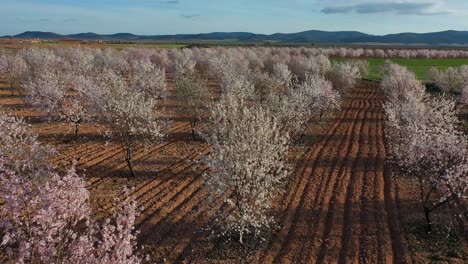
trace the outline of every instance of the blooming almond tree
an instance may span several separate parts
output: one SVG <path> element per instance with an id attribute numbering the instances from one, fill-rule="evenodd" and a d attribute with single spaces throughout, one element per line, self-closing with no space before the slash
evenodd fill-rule
<path id="1" fill-rule="evenodd" d="M 165 123 L 160 120 L 160 116 L 156 109 L 156 102 L 153 98 L 148 98 L 144 93 L 135 91 L 131 89 L 125 79 L 110 71 L 104 71 L 101 75 L 94 83 L 90 93 L 93 100 L 98 109 L 101 121 L 108 125 L 110 129 L 109 134 L 115 140 L 120 143 L 124 152 L 125 160 L 132 176 L 135 176 L 132 159 L 134 148 L 138 142 L 142 142 L 149 143 L 155 140 L 160 140 L 163 136 L 162 130 Z"/>
<path id="2" fill-rule="evenodd" d="M 74 124 L 74 130 L 75 140 L 78 140 L 80 124 L 85 121 L 89 120 L 93 115 L 93 111 L 88 94 L 91 82 L 81 75 L 75 76 L 65 73 L 59 74 L 51 72 L 42 72 L 38 77 L 31 80 L 25 85 L 25 89 L 29 91 L 27 101 L 33 105 L 46 113 L 49 119 L 55 119 L 68 122 Z"/>
<path id="3" fill-rule="evenodd" d="M 125 58 L 123 53 L 115 49 L 109 48 L 101 50 L 98 49 L 94 55 L 94 70 L 99 73 L 110 70 L 121 76 L 130 69 L 127 61 Z"/>
<path id="4" fill-rule="evenodd" d="M 381 82 L 381 86 L 383 90 L 388 97 L 388 100 L 393 103 L 403 103 L 407 101 L 421 101 L 425 96 L 425 87 L 421 83 L 416 77 L 414 73 L 409 71 L 404 67 L 392 62 L 387 60 L 384 64 L 381 69 L 383 74 L 383 78 Z"/>
<path id="5" fill-rule="evenodd" d="M 52 147 L 40 145 L 37 139 L 37 135 L 31 133 L 32 128 L 28 125 L 20 118 L 8 116 L 0 111 L 0 157 L 8 157 L 8 159 L 3 161 L 3 165 L 7 168 L 13 171 L 18 175 L 22 177 L 28 177 L 41 178 L 46 176 L 52 167 L 47 163 L 42 162 L 57 154 L 55 150 Z"/>
<path id="6" fill-rule="evenodd" d="M 354 87 L 358 79 L 362 77 L 360 73 L 360 69 L 357 66 L 350 62 L 340 62 L 332 64 L 330 71 L 326 75 L 328 80 L 332 82 L 335 89 L 343 93 L 349 89 Z"/>
<path id="7" fill-rule="evenodd" d="M 3 79 L 6 75 L 8 67 L 8 54 L 4 52 L 5 51 L 0 49 L 0 77 L 1 75 Z"/>
<path id="8" fill-rule="evenodd" d="M 460 99 L 460 103 L 467 105 L 468 105 L 468 85 L 464 87 L 461 94 Z"/>
<path id="9" fill-rule="evenodd" d="M 366 60 L 351 60 L 350 63 L 359 69 L 360 76 L 363 77 L 363 78 L 368 76 L 369 72 L 369 62 Z"/>
<path id="10" fill-rule="evenodd" d="M 468 194 L 468 139 L 457 128 L 458 120 L 454 101 L 443 97 L 431 97 L 424 94 L 424 88 L 417 81 L 414 75 L 408 74 L 404 67 L 388 64 L 387 71 L 388 75 L 383 78 L 382 85 L 383 89 L 387 92 L 389 101 L 384 105 L 386 116 L 386 130 L 391 152 L 391 159 L 404 175 L 413 176 L 417 181 L 419 186 L 422 207 L 423 207 L 427 223 L 427 231 L 431 232 L 432 224 L 430 213 L 442 206 L 454 200 L 466 199 Z"/>
<path id="11" fill-rule="evenodd" d="M 140 263 L 142 259 L 134 253 L 136 246 L 136 238 L 133 233 L 136 211 L 136 203 L 128 201 L 124 202 L 121 208 L 114 213 L 114 223 L 109 219 L 102 224 L 95 222 L 91 217 L 91 210 L 88 204 L 89 194 L 85 187 L 87 183 L 71 169 L 63 176 L 52 172 L 48 177 L 40 180 L 29 177 L 23 177 L 8 169 L 4 165 L 4 160 L 0 156 L 0 177 L 2 184 L 0 188 L 0 198 L 4 201 L 0 213 L 1 218 L 0 227 L 4 233 L 3 240 L 1 244 L 9 258 L 19 263 Z"/>
<path id="12" fill-rule="evenodd" d="M 468 68 L 467 64 L 457 68 L 450 67 L 445 71 L 439 71 L 437 68 L 433 67 L 429 70 L 428 75 L 429 79 L 432 81 L 445 92 L 460 93 L 464 87 L 468 85 Z"/>
<path id="13" fill-rule="evenodd" d="M 29 68 L 25 61 L 20 54 L 10 54 L 6 53 L 2 57 L 3 70 L 1 71 L 8 79 L 11 91 L 11 94 L 13 97 L 15 88 L 19 88 L 21 82 L 24 78 L 27 73 Z"/>
<path id="14" fill-rule="evenodd" d="M 239 240 L 242 244 L 245 235 L 252 234 L 260 237 L 263 230 L 272 228 L 273 218 L 269 216 L 268 211 L 271 207 L 273 198 L 278 194 L 277 186 L 287 174 L 287 169 L 285 163 L 288 147 L 288 135 L 281 133 L 278 121 L 267 109 L 259 106 L 250 106 L 241 98 L 233 96 L 225 96 L 212 110 L 212 121 L 215 125 L 208 139 L 212 146 L 211 154 L 205 159 L 212 172 L 205 175 L 206 182 L 212 196 L 221 196 L 226 201 L 228 208 L 222 212 L 219 219 L 220 223 L 221 234 L 234 234 L 239 236 Z"/>
<path id="15" fill-rule="evenodd" d="M 136 212 L 136 204 L 129 199 L 122 202 L 122 206 L 118 208 L 114 214 L 113 221 L 108 220 L 100 225 L 91 216 L 91 210 L 88 203 L 89 199 L 89 194 L 85 187 L 87 183 L 84 179 L 78 176 L 73 168 L 64 173 L 57 173 L 53 166 L 49 165 L 47 159 L 52 152 L 50 147 L 40 145 L 37 141 L 37 136 L 31 133 L 29 127 L 20 119 L 0 115 L 0 199 L 2 203 L 0 210 L 0 232 L 2 236 L 0 247 L 10 261 L 20 263 L 141 263 L 140 257 L 134 253 L 136 237 L 133 233 L 133 229 Z M 6 144 L 15 144 L 10 147 Z"/>
<path id="16" fill-rule="evenodd" d="M 176 91 L 176 95 L 178 99 L 181 104 L 181 108 L 185 116 L 187 116 L 189 119 L 192 135 L 192 139 L 195 140 L 195 130 L 196 122 L 200 119 L 203 112 L 206 108 L 208 104 L 210 98 L 210 94 L 207 83 L 206 81 L 201 79 L 196 75 L 179 75 L 176 79 L 175 87 Z"/>
<path id="17" fill-rule="evenodd" d="M 149 58 L 141 59 L 142 60 L 133 61 L 130 68 L 131 74 L 130 78 L 132 87 L 135 91 L 140 92 L 152 98 L 164 98 L 166 95 L 167 84 L 166 81 L 165 69 L 157 66 L 151 62 Z"/>
<path id="18" fill-rule="evenodd" d="M 341 97 L 338 91 L 334 90 L 332 83 L 321 76 L 317 75 L 311 75 L 306 77 L 306 80 L 302 83 L 298 84 L 296 89 L 304 93 L 306 97 L 306 101 L 311 112 L 319 112 L 321 118 L 324 112 L 331 111 L 340 109 L 341 101 Z"/>
<path id="19" fill-rule="evenodd" d="M 306 77 L 304 81 L 289 89 L 283 94 L 275 94 L 271 93 L 264 105 L 267 108 L 273 113 L 278 120 L 282 131 L 289 134 L 293 138 L 300 135 L 303 136 L 305 126 L 314 114 L 322 116 L 323 112 L 340 109 L 341 99 L 340 93 L 333 89 L 332 84 L 321 76 L 316 74 Z"/>
<path id="20" fill-rule="evenodd" d="M 456 199 L 466 199 L 468 192 L 468 142 L 466 137 L 461 133 L 457 131 L 453 123 L 447 120 L 456 120 L 456 115 L 454 111 L 455 103 L 448 100 L 435 98 L 425 102 L 425 110 L 420 111 L 419 119 L 415 122 L 400 123 L 399 130 L 407 131 L 399 134 L 405 136 L 391 143 L 394 154 L 394 160 L 404 174 L 415 177 L 419 185 L 421 200 L 427 222 L 427 231 L 431 231 L 431 222 L 430 213 L 441 206 Z M 395 127 L 391 116 L 387 125 L 390 129 Z M 389 113 L 400 109 L 387 109 Z"/>

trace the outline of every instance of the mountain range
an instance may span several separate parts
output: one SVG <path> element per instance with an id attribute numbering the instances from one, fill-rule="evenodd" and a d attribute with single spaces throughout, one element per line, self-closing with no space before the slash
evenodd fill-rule
<path id="1" fill-rule="evenodd" d="M 246 32 L 219 32 L 195 34 L 153 35 L 136 35 L 128 33 L 120 33 L 108 35 L 104 34 L 88 33 L 84 33 L 64 35 L 51 32 L 29 31 L 13 36 L 5 36 L 1 38 L 36 39 L 46 39 L 50 40 L 65 39 L 92 40 L 117 41 L 163 41 L 168 42 L 173 41 L 177 42 L 218 41 L 233 41 L 251 43 L 271 42 L 288 44 L 295 43 L 323 43 L 350 44 L 385 44 L 438 45 L 468 45 L 468 31 L 456 31 L 452 30 L 439 32 L 427 33 L 403 33 L 383 35 L 372 35 L 354 31 L 338 31 L 334 32 L 314 30 L 293 33 L 258 34 Z"/>

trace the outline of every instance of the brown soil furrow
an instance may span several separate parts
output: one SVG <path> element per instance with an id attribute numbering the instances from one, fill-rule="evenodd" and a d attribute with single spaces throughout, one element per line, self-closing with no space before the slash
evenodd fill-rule
<path id="1" fill-rule="evenodd" d="M 91 163 L 88 163 L 89 167 L 87 168 L 92 168 L 100 165 L 100 169 L 93 169 L 92 172 L 94 175 L 98 175 L 96 180 L 96 176 L 89 184 L 94 186 L 92 188 L 96 188 L 98 183 L 101 184 L 106 180 L 110 180 L 113 173 L 118 170 L 126 170 L 127 166 L 123 159 L 121 155 L 121 149 L 111 155 L 109 155 L 107 159 L 103 159 L 95 160 Z M 155 152 L 169 152 L 177 149 L 177 142 L 167 142 L 149 148 L 145 150 L 139 150 L 133 157 L 134 161 L 134 165 L 138 166 L 138 164 L 154 156 Z M 177 166 L 184 163 L 186 159 L 190 159 L 194 154 L 199 154 L 200 147 L 192 151 L 188 154 L 181 157 L 175 162 L 165 165 L 157 171 L 157 174 L 163 174 L 167 169 L 174 168 L 170 166 Z M 102 171 L 107 171 L 103 176 L 101 173 Z"/>
<path id="2" fill-rule="evenodd" d="M 343 185 L 340 189 L 337 202 L 340 206 L 339 211 L 339 216 L 329 220 L 338 228 L 333 229 L 331 236 L 333 243 L 331 247 L 330 254 L 325 255 L 325 261 L 329 260 L 332 256 L 337 262 L 336 254 L 340 263 L 351 263 L 358 262 L 359 246 L 359 233 L 362 227 L 360 225 L 361 200 L 362 196 L 361 192 L 362 190 L 363 179 L 366 175 L 363 166 L 361 157 L 366 150 L 363 144 L 365 139 L 364 128 L 366 126 L 365 117 L 370 108 L 370 102 L 365 100 L 365 111 L 356 122 L 360 124 L 354 129 L 355 136 L 353 142 L 352 150 L 354 154 L 351 158 L 347 160 L 345 167 L 345 181 Z"/>
<path id="3" fill-rule="evenodd" d="M 353 241 L 346 240 L 346 244 L 341 245 L 341 237 L 350 237 L 352 230 L 350 226 L 354 220 L 352 217 L 352 212 L 358 209 L 355 203 L 356 198 L 359 194 L 355 185 L 357 180 L 361 180 L 357 176 L 357 158 L 361 150 L 361 138 L 360 134 L 363 126 L 363 117 L 369 108 L 369 104 L 361 99 L 358 100 L 361 102 L 361 108 L 358 112 L 357 116 L 353 121 L 353 128 L 347 140 L 348 147 L 336 174 L 329 177 L 341 177 L 336 182 L 331 194 L 326 196 L 329 203 L 325 207 L 326 216 L 321 219 L 319 226 L 317 230 L 323 230 L 321 238 L 321 243 L 317 258 L 317 262 L 337 262 L 339 251 L 354 246 Z M 355 228 L 359 228 L 357 225 Z"/>
<path id="4" fill-rule="evenodd" d="M 107 146 L 104 142 L 97 142 L 92 144 L 88 144 L 82 145 L 82 142 L 77 142 L 78 146 L 76 149 L 73 145 L 68 146 L 68 148 L 60 151 L 61 154 L 54 159 L 53 162 L 57 162 L 64 159 L 72 159 L 79 156 L 79 161 L 77 164 L 78 167 L 82 167 L 86 169 L 89 169 L 96 165 L 97 165 L 104 161 L 115 157 L 120 154 L 122 150 L 118 144 L 112 144 L 111 146 Z M 172 133 L 181 131 L 185 128 L 185 124 L 178 124 L 177 126 L 173 126 L 172 129 L 167 132 Z M 162 144 L 158 144 L 159 147 L 164 146 L 171 143 L 170 142 Z"/>
<path id="5" fill-rule="evenodd" d="M 273 238 L 265 251 L 256 255 L 254 259 L 259 262 L 271 263 L 277 256 L 288 241 L 287 237 L 292 231 L 297 208 L 301 198 L 304 193 L 305 187 L 309 180 L 310 170 L 314 168 L 309 162 L 314 160 L 311 158 L 318 155 L 323 152 L 324 148 L 333 142 L 331 139 L 336 131 L 340 126 L 344 119 L 348 117 L 348 110 L 351 106 L 351 102 L 347 101 L 344 105 L 340 118 L 329 128 L 327 133 L 322 138 L 315 148 L 310 151 L 304 158 L 303 167 L 299 172 L 296 181 L 297 184 L 292 188 L 288 195 L 286 204 L 287 208 L 285 211 L 284 216 L 281 222 L 283 229 L 276 235 Z"/>
<path id="6" fill-rule="evenodd" d="M 393 258 L 393 263 L 411 263 L 405 244 L 405 239 L 403 235 L 403 231 L 401 229 L 401 225 L 400 221 L 401 217 L 399 213 L 400 209 L 400 203 L 396 179 L 394 178 L 392 173 L 390 164 L 384 163 L 383 169 L 384 183 L 383 194 L 383 198 L 385 206 L 386 220 L 388 226 Z M 385 145 L 382 144 L 385 153 L 388 153 Z"/>
<path id="7" fill-rule="evenodd" d="M 146 208 L 147 210 L 138 217 L 137 223 L 137 227 L 144 234 L 141 238 L 142 241 L 149 240 L 155 236 L 150 230 L 158 226 L 158 224 L 175 211 L 180 207 L 183 203 L 192 198 L 193 193 L 197 193 L 201 188 L 203 182 L 202 181 L 201 176 L 194 176 L 193 179 L 177 186 L 174 190 L 164 197 L 159 201 L 152 203 L 150 208 Z"/>
<path id="8" fill-rule="evenodd" d="M 105 167 L 114 168 L 114 170 L 120 169 L 126 167 L 126 163 L 123 161 L 123 157 L 116 157 L 123 152 L 121 148 L 118 144 L 115 144 L 110 151 L 109 149 L 107 154 L 104 149 L 105 155 L 98 155 L 101 153 L 95 153 L 89 158 L 81 162 L 81 163 L 85 165 L 88 169 L 98 165 Z M 140 158 L 151 156 L 155 152 L 162 149 L 172 145 L 175 142 L 171 141 L 170 142 L 162 143 L 149 148 L 150 149 L 143 149 L 142 150 L 143 146 L 137 147 L 137 151 L 134 155 L 134 161 L 136 164 Z M 115 162 L 115 160 L 119 160 L 116 162 L 120 163 L 119 167 L 114 167 L 111 165 L 106 164 L 108 163 Z M 178 127 L 172 132 L 177 132 L 181 130 L 182 127 Z"/>
<path id="9" fill-rule="evenodd" d="M 210 209 L 206 211 L 201 208 L 197 211 L 198 219 L 197 224 L 191 227 L 190 231 L 184 230 L 185 234 L 189 234 L 191 235 L 188 239 L 181 241 L 177 241 L 173 248 L 179 248 L 180 250 L 175 262 L 178 263 L 185 261 L 190 258 L 191 253 L 193 252 L 196 245 L 206 239 L 212 237 L 211 231 L 213 230 L 209 228 L 214 226 L 217 219 L 217 212 L 224 212 L 229 209 L 227 209 L 227 204 L 224 200 L 216 199 L 211 200 L 204 200 L 208 204 L 204 204 Z M 210 247 L 204 248 L 203 255 L 206 256 L 210 255 L 214 249 L 216 243 L 210 243 Z M 226 197 L 232 198 L 232 192 L 226 194 Z"/>
<path id="10" fill-rule="evenodd" d="M 371 112 L 373 113 L 368 112 L 367 115 L 367 139 L 365 142 L 367 151 L 363 153 L 362 158 L 366 160 L 361 162 L 364 170 L 363 180 L 361 192 L 360 231 L 359 236 L 360 240 L 359 247 L 359 262 L 364 263 L 383 263 L 381 258 L 380 241 L 377 237 L 377 220 L 374 213 L 373 202 L 375 190 L 378 186 L 376 186 L 378 175 L 376 172 L 376 162 L 374 162 L 377 157 L 378 153 L 376 153 L 376 127 L 373 119 L 376 118 L 376 111 Z M 371 109 L 375 110 L 374 105 Z"/>
<path id="11" fill-rule="evenodd" d="M 185 162 L 185 160 L 197 159 L 202 153 L 206 153 L 209 147 L 205 147 L 197 148 L 174 163 L 170 164 L 158 173 L 158 174 L 162 176 L 142 182 L 127 194 L 138 202 L 139 207 L 143 207 L 143 211 L 141 213 L 140 218 L 150 213 L 148 212 L 150 207 L 154 207 L 153 202 L 160 200 L 168 200 L 168 193 L 173 192 L 175 188 L 183 187 L 193 178 L 185 177 L 185 179 L 181 179 L 180 175 L 188 173 L 193 164 Z M 112 204 L 109 203 L 103 206 L 104 211 L 108 210 L 112 208 Z"/>
<path id="12" fill-rule="evenodd" d="M 384 207 L 384 173 L 385 151 L 384 141 L 383 120 L 383 110 L 381 106 L 377 118 L 377 131 L 375 135 L 376 139 L 376 145 L 377 151 L 376 156 L 374 159 L 376 166 L 375 186 L 377 186 L 374 195 L 374 212 L 377 223 L 379 229 L 377 234 L 379 245 L 379 263 L 388 263 L 395 262 L 391 241 L 389 226 L 386 222 L 387 217 L 388 217 Z"/>
<path id="13" fill-rule="evenodd" d="M 310 237 L 315 237 L 314 242 L 309 246 L 313 249 L 308 251 L 305 247 L 303 250 L 309 252 L 306 259 L 315 259 L 319 254 L 321 252 L 316 252 L 320 247 L 322 245 L 327 242 L 327 238 L 325 236 L 319 237 L 318 234 L 320 228 L 327 228 L 325 227 L 320 227 L 321 223 L 320 221 L 330 209 L 326 206 L 333 206 L 330 208 L 334 208 L 336 202 L 333 196 L 336 191 L 343 183 L 344 168 L 343 165 L 350 153 L 351 147 L 351 139 L 354 135 L 353 132 L 357 123 L 351 120 L 356 120 L 362 110 L 362 107 L 358 107 L 359 111 L 353 111 L 353 117 L 348 122 L 347 130 L 342 134 L 341 138 L 342 142 L 336 149 L 339 153 L 335 155 L 334 161 L 330 167 L 330 170 L 324 176 L 327 181 L 327 187 L 324 192 L 320 188 L 316 194 L 315 204 L 316 210 L 314 210 L 316 214 L 311 225 Z M 347 150 L 342 153 L 341 149 Z M 361 104 L 363 102 L 357 101 Z M 329 230 L 325 233 L 328 234 Z"/>
<path id="14" fill-rule="evenodd" d="M 303 221 L 304 228 L 295 230 L 294 234 L 291 238 L 296 241 L 295 237 L 300 231 L 300 235 L 308 237 L 316 237 L 310 233 L 315 232 L 318 222 L 317 220 L 323 209 L 323 205 L 327 205 L 328 201 L 324 200 L 330 192 L 335 184 L 336 177 L 328 176 L 334 173 L 334 170 L 338 165 L 343 157 L 340 156 L 344 153 L 340 149 L 346 149 L 347 138 L 340 135 L 346 135 L 351 130 L 353 126 L 348 124 L 348 120 L 356 118 L 354 111 L 351 111 L 345 121 L 333 135 L 336 138 L 332 144 L 327 144 L 323 151 L 324 151 L 325 155 L 319 153 L 319 155 L 311 159 L 319 161 L 324 156 L 324 160 L 318 169 L 316 163 L 313 167 L 314 171 L 310 174 L 312 179 L 310 183 L 312 187 L 308 189 L 305 198 L 305 206 L 308 207 L 304 220 L 300 214 L 297 216 L 301 218 L 297 221 Z M 299 243 L 293 243 L 287 244 L 277 262 L 282 262 L 282 259 L 293 260 L 297 254 L 302 255 L 304 253 L 310 252 L 310 249 L 315 241 L 307 239 Z"/>
<path id="15" fill-rule="evenodd" d="M 158 244 L 158 251 L 163 250 L 163 254 L 172 262 L 178 263 L 185 262 L 184 257 L 191 252 L 192 247 L 196 246 L 196 237 L 203 236 L 209 236 L 209 230 L 203 230 L 209 223 L 214 221 L 214 217 L 217 211 L 220 211 L 225 203 L 221 199 L 207 200 L 205 195 L 198 204 L 193 204 L 193 200 L 186 203 L 192 207 L 181 210 L 180 216 L 175 219 L 176 220 L 169 225 L 170 229 L 165 234 L 161 236 L 162 240 Z"/>

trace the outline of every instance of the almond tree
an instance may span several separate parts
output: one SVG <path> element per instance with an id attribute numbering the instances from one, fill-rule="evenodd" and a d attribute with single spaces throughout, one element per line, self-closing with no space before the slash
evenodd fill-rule
<path id="1" fill-rule="evenodd" d="M 3 68 L 2 73 L 6 75 L 9 84 L 11 89 L 11 94 L 13 97 L 15 87 L 19 88 L 21 82 L 24 78 L 28 71 L 28 66 L 22 56 L 18 54 L 4 54 L 2 57 L 3 64 Z"/>
<path id="2" fill-rule="evenodd" d="M 190 75 L 195 73 L 195 68 L 197 63 L 194 59 L 193 56 L 193 52 L 189 49 L 184 49 L 180 50 L 173 50 L 172 52 L 174 71 L 180 74 L 186 74 Z"/>
<path id="3" fill-rule="evenodd" d="M 9 159 L 3 160 L 3 165 L 7 168 L 15 172 L 18 176 L 27 177 L 33 176 L 36 178 L 41 178 L 46 176 L 52 167 L 50 164 L 43 162 L 57 154 L 55 150 L 51 147 L 39 144 L 36 134 L 31 133 L 32 129 L 30 125 L 28 125 L 20 118 L 14 117 L 10 117 L 1 112 L 0 113 L 0 157 L 5 157 Z"/>
<path id="4" fill-rule="evenodd" d="M 304 81 L 307 76 L 316 74 L 317 75 L 325 75 L 330 69 L 331 65 L 329 60 L 326 56 L 322 55 L 308 57 L 302 56 L 293 56 L 288 63 L 289 68 L 294 75 L 301 81 Z"/>
<path id="5" fill-rule="evenodd" d="M 29 95 L 27 97 L 27 101 L 33 105 L 46 113 L 49 118 L 68 122 L 74 124 L 74 130 L 75 140 L 78 139 L 80 124 L 85 121 L 89 120 L 93 115 L 93 111 L 88 94 L 89 89 L 91 84 L 89 80 L 82 76 L 74 76 L 70 73 L 63 73 L 59 74 L 51 72 L 44 72 L 39 74 L 36 78 L 32 79 L 25 85 L 25 89 L 29 91 Z"/>
<path id="6" fill-rule="evenodd" d="M 15 172 L 6 168 L 2 157 L 0 157 L 0 176 L 2 184 L 0 188 L 0 197 L 4 203 L 1 208 L 0 213 L 1 220 L 0 227 L 4 233 L 1 245 L 10 259 L 20 263 L 128 263 L 141 263 L 141 258 L 134 253 L 136 246 L 136 237 L 133 233 L 136 211 L 136 203 L 127 201 L 114 213 L 113 217 L 115 224 L 108 218 L 103 224 L 99 224 L 91 218 L 91 210 L 88 204 L 89 194 L 85 187 L 87 183 L 71 169 L 63 176 L 52 172 L 47 179 L 33 180 L 29 177 L 18 176 Z"/>
<path id="7" fill-rule="evenodd" d="M 460 99 L 460 103 L 467 105 L 468 105 L 468 85 L 464 87 L 462 91 Z"/>
<path id="8" fill-rule="evenodd" d="M 293 76 L 287 65 L 279 63 L 272 65 L 271 73 L 260 71 L 255 72 L 251 74 L 253 81 L 254 79 L 255 91 L 256 95 L 259 101 L 262 102 L 268 101 L 268 97 L 274 97 L 281 96 L 287 93 L 289 89 L 293 83 Z"/>
<path id="9" fill-rule="evenodd" d="M 132 62 L 130 69 L 131 74 L 130 78 L 131 86 L 135 91 L 142 93 L 146 95 L 150 98 L 164 98 L 166 95 L 167 84 L 166 81 L 165 69 L 157 66 L 151 62 L 149 58 L 147 58 Z"/>
<path id="10" fill-rule="evenodd" d="M 73 168 L 62 174 L 49 164 L 47 160 L 54 151 L 51 147 L 43 146 L 38 143 L 36 135 L 31 133 L 31 128 L 20 119 L 6 116 L 2 114 L 0 120 L 0 197 L 2 203 L 0 210 L 0 232 L 2 236 L 0 247 L 11 262 L 24 263 L 141 263 L 141 258 L 135 253 L 136 239 L 133 230 L 136 212 L 136 203 L 128 199 L 124 201 L 114 215 L 114 224 L 109 220 L 99 225 L 91 216 L 91 210 L 89 204 L 89 194 L 85 187 L 87 183 L 84 179 L 78 176 Z"/>
<path id="11" fill-rule="evenodd" d="M 403 103 L 408 100 L 412 100 L 421 101 L 425 95 L 425 89 L 421 82 L 417 80 L 416 75 L 412 72 L 408 71 L 405 67 L 392 62 L 387 60 L 382 67 L 381 70 L 384 76 L 381 82 L 381 87 L 388 97 L 389 101 L 394 103 L 403 102 Z"/>
<path id="12" fill-rule="evenodd" d="M 366 60 L 351 60 L 350 63 L 356 67 L 358 68 L 360 75 L 363 78 L 368 76 L 369 72 L 369 62 Z"/>
<path id="13" fill-rule="evenodd" d="M 245 235 L 252 234 L 256 236 L 261 236 L 261 231 L 272 227 L 273 218 L 269 216 L 268 211 L 272 205 L 272 201 L 278 192 L 277 186 L 287 174 L 287 169 L 285 163 L 288 147 L 288 135 L 280 132 L 280 126 L 276 118 L 265 108 L 258 106 L 249 106 L 243 99 L 232 96 L 225 96 L 212 110 L 212 123 L 215 124 L 208 139 L 212 146 L 211 154 L 206 158 L 206 162 L 211 169 L 211 173 L 205 175 L 206 183 L 210 190 L 210 196 L 221 196 L 229 207 L 219 216 L 221 234 L 234 234 L 239 236 L 239 240 L 242 244 Z"/>
<path id="14" fill-rule="evenodd" d="M 195 75 L 179 75 L 176 79 L 175 87 L 176 91 L 176 96 L 181 104 L 180 106 L 183 111 L 184 115 L 189 118 L 189 122 L 191 127 L 192 139 L 195 140 L 195 130 L 196 122 L 200 119 L 203 112 L 208 106 L 208 101 L 210 98 L 210 93 L 208 89 L 208 85 L 206 81 L 201 79 Z"/>
<path id="15" fill-rule="evenodd" d="M 35 78 L 46 72 L 62 73 L 62 72 L 71 70 L 71 65 L 67 61 L 55 54 L 54 50 L 50 49 L 45 49 L 39 48 L 33 47 L 35 48 L 28 48 L 20 50 L 19 54 L 26 62 L 30 71 L 28 73 L 30 78 Z"/>
<path id="16" fill-rule="evenodd" d="M 307 98 L 307 106 L 310 111 L 309 115 L 315 112 L 320 112 L 320 119 L 324 112 L 332 111 L 340 109 L 341 101 L 341 97 L 338 91 L 334 90 L 331 82 L 320 76 L 316 75 L 307 76 L 307 79 L 302 83 L 298 84 L 297 89 L 305 94 Z"/>
<path id="17" fill-rule="evenodd" d="M 110 70 L 121 76 L 123 76 L 129 69 L 129 65 L 127 61 L 121 52 L 110 48 L 102 50 L 98 49 L 94 56 L 94 68 L 96 72 L 100 73 L 105 71 Z"/>
<path id="18" fill-rule="evenodd" d="M 287 89 L 285 93 L 276 94 L 271 92 L 264 104 L 277 118 L 282 130 L 293 138 L 299 135 L 303 136 L 304 127 L 315 113 L 321 117 L 324 112 L 336 110 L 340 108 L 341 100 L 341 96 L 337 91 L 333 89 L 332 84 L 321 76 L 317 75 L 306 76 L 304 81 L 293 86 Z"/>
<path id="19" fill-rule="evenodd" d="M 7 72 L 8 66 L 8 61 L 7 63 L 8 58 L 7 57 L 8 55 L 2 50 L 0 50 L 0 75 L 3 77 L 5 77 Z"/>
<path id="20" fill-rule="evenodd" d="M 57 55 L 61 57 L 70 66 L 70 70 L 74 73 L 88 77 L 93 76 L 94 58 L 95 60 L 93 49 L 89 48 L 64 48 L 56 50 Z"/>
<path id="21" fill-rule="evenodd" d="M 98 109 L 100 118 L 110 129 L 107 134 L 121 144 L 125 159 L 132 176 L 135 176 L 132 159 L 134 149 L 138 142 L 149 143 L 155 140 L 160 140 L 163 136 L 163 131 L 164 122 L 160 120 L 160 115 L 156 110 L 156 101 L 145 94 L 141 92 L 135 91 L 130 88 L 124 78 L 119 76 L 111 71 L 105 71 L 96 79 L 90 92 L 95 105 Z"/>
<path id="22" fill-rule="evenodd" d="M 392 141 L 393 158 L 403 174 L 415 177 L 418 181 L 422 204 L 427 222 L 427 232 L 431 231 L 431 222 L 430 213 L 441 206 L 455 199 L 464 199 L 468 193 L 468 149 L 468 140 L 461 132 L 457 131 L 455 126 L 457 119 L 454 102 L 444 98 L 428 98 L 419 109 L 410 108 L 403 112 L 398 108 L 387 105 L 386 109 L 388 117 L 387 126 L 391 129 L 400 131 L 396 134 L 389 134 Z M 412 118 L 402 117 L 411 110 L 418 111 L 417 115 L 411 114 Z M 412 122 L 403 121 L 406 120 L 416 119 Z M 394 139 L 398 135 L 403 137 Z"/>
<path id="23" fill-rule="evenodd" d="M 326 75 L 328 80 L 332 82 L 334 89 L 343 93 L 349 89 L 353 88 L 356 84 L 357 80 L 361 78 L 360 71 L 357 66 L 350 62 L 340 62 L 332 64 L 330 71 Z"/>
<path id="24" fill-rule="evenodd" d="M 389 101 L 384 105 L 386 116 L 386 129 L 389 140 L 391 153 L 391 159 L 397 166 L 403 174 L 415 177 L 418 183 L 420 192 L 420 199 L 425 215 L 427 223 L 427 231 L 431 232 L 432 224 L 430 213 L 455 199 L 466 199 L 468 192 L 468 140 L 457 128 L 458 120 L 454 101 L 441 97 L 431 97 L 424 94 L 424 87 L 418 82 L 413 74 L 409 74 L 405 68 L 387 63 L 388 74 L 382 82 L 383 89 L 387 92 Z"/>
<path id="25" fill-rule="evenodd" d="M 429 73 L 432 80 L 445 92 L 460 93 L 464 87 L 464 86 L 468 85 L 468 68 L 467 64 L 457 68 L 449 67 L 445 72 L 439 71 L 435 68 L 431 68 Z"/>

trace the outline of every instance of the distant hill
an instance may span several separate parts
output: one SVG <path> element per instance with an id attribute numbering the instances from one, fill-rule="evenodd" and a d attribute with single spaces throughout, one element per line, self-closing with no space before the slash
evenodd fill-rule
<path id="1" fill-rule="evenodd" d="M 375 43 L 382 44 L 398 44 L 457 45 L 468 45 L 468 31 L 446 31 L 430 33 L 405 33 L 382 35 L 383 36 L 371 35 L 355 31 L 341 31 L 333 32 L 313 30 L 295 33 L 277 33 L 269 35 L 244 32 L 219 32 L 195 34 L 153 35 L 136 35 L 128 33 L 120 33 L 107 35 L 92 33 L 84 33 L 65 35 L 58 34 L 50 32 L 29 31 L 13 36 L 14 38 L 25 39 L 50 39 L 48 40 L 61 39 L 98 40 L 119 41 L 179 41 L 183 42 L 198 41 L 229 41 L 252 42 L 264 42 L 293 43 L 339 43 L 343 44 L 364 43 L 371 44 Z"/>
<path id="2" fill-rule="evenodd" d="M 60 39 L 65 37 L 66 36 L 50 32 L 29 31 L 13 36 L 14 38 L 25 39 L 33 39 L 37 38 L 44 39 Z"/>
<path id="3" fill-rule="evenodd" d="M 425 33 L 421 34 L 415 33 L 406 33 L 392 34 L 381 36 L 372 36 L 352 38 L 346 40 L 353 43 L 359 42 L 366 43 L 390 43 L 413 44 L 457 44 L 464 45 L 468 44 L 468 31 L 442 31 L 444 32 Z"/>

